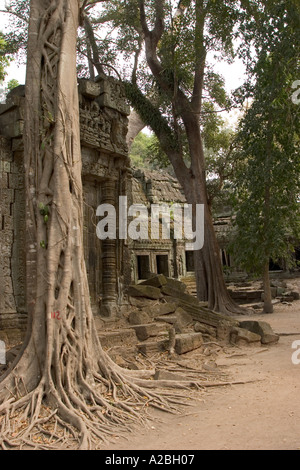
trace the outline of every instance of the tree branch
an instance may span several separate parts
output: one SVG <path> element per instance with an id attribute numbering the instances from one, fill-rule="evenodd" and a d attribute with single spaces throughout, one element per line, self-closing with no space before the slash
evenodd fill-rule
<path id="1" fill-rule="evenodd" d="M 195 11 L 196 9 L 196 16 L 195 39 L 194 43 L 195 53 L 195 64 L 194 81 L 193 92 L 191 101 L 194 113 L 200 113 L 201 109 L 202 99 L 202 93 L 204 81 L 204 74 L 206 58 L 206 52 L 204 44 L 204 37 L 205 15 L 206 14 L 204 9 L 203 0 L 196 0 Z"/>
<path id="2" fill-rule="evenodd" d="M 143 95 L 143 94 L 137 86 L 129 82 L 122 82 L 124 83 L 126 95 L 133 107 L 140 116 L 142 121 L 153 130 L 159 141 L 162 149 L 167 154 L 170 161 L 173 166 L 174 170 L 179 182 L 181 182 L 183 177 L 186 177 L 188 170 L 187 166 L 185 165 L 181 151 L 180 144 L 177 139 L 177 136 L 170 127 L 166 119 L 162 116 L 160 112 L 147 97 Z"/>
<path id="3" fill-rule="evenodd" d="M 100 65 L 100 60 L 98 48 L 96 43 L 94 34 L 92 26 L 89 17 L 84 12 L 83 16 L 84 20 L 84 28 L 87 40 L 91 48 L 92 52 L 92 62 L 94 66 L 95 66 L 98 73 L 99 74 L 105 74 L 104 70 L 101 64 Z"/>
<path id="4" fill-rule="evenodd" d="M 4 10 L 0 10 L 0 13 L 7 13 L 17 17 L 17 18 L 22 20 L 23 21 L 28 24 L 29 23 L 28 19 L 23 16 L 20 14 L 12 10 L 11 7 L 6 7 L 6 9 Z"/>

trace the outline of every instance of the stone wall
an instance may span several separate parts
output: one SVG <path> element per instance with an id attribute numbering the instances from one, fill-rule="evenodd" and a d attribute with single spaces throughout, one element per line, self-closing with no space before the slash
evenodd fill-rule
<path id="1" fill-rule="evenodd" d="M 194 276 L 194 261 L 193 252 L 189 250 L 189 244 L 184 240 L 151 240 L 149 236 L 149 240 L 138 240 L 131 243 L 131 278 L 132 282 L 137 282 L 147 277 L 152 274 L 160 274 L 181 279 Z M 177 179 L 163 170 L 144 170 L 134 169 L 131 186 L 132 198 L 133 202 L 137 204 L 142 204 L 148 207 L 150 213 L 150 208 L 151 204 L 165 204 L 170 205 L 174 203 L 181 204 L 186 204 L 186 199 L 184 193 Z M 227 252 L 227 248 L 229 241 L 231 229 L 231 216 L 230 212 L 222 213 L 221 212 L 214 216 L 214 225 L 220 249 L 220 256 L 225 270 L 233 263 Z M 149 273 L 146 272 L 145 265 L 149 267 Z M 167 262 L 167 270 L 164 269 Z"/>
<path id="2" fill-rule="evenodd" d="M 22 336 L 22 331 L 26 329 L 25 300 L 25 248 L 22 239 L 24 240 L 25 215 L 24 194 L 24 174 L 19 154 L 12 152 L 10 139 L 0 136 L 0 251 L 0 339 L 8 343 L 10 339 L 16 339 Z M 10 335 L 6 334 L 9 329 Z"/>
<path id="3" fill-rule="evenodd" d="M 84 196 L 84 239 L 86 263 L 88 274 L 93 313 L 112 317 L 116 316 L 122 300 L 122 293 L 128 257 L 124 243 L 117 244 L 115 240 L 100 241 L 96 236 L 96 227 L 97 221 L 95 215 L 98 205 L 105 203 L 117 205 L 119 195 L 127 194 L 129 163 L 126 139 L 129 109 L 126 103 L 122 88 L 118 82 L 111 78 L 99 77 L 98 81 L 79 80 L 79 97 L 82 161 L 82 172 Z M 10 93 L 5 104 L 0 105 L 0 253 L 0 339 L 8 342 L 24 334 L 27 322 L 25 294 L 26 290 L 25 227 L 25 199 L 22 132 L 23 126 L 25 87 L 20 85 Z"/>
<path id="4" fill-rule="evenodd" d="M 136 283 L 154 274 L 163 274 L 168 277 L 180 278 L 186 275 L 185 258 L 185 241 L 173 239 L 152 239 L 149 233 L 149 240 L 138 240 L 130 242 L 131 264 L 131 281 Z M 172 176 L 164 171 L 154 170 L 155 171 L 134 169 L 131 182 L 132 202 L 135 204 L 141 204 L 147 207 L 150 215 L 151 208 L 151 204 L 163 204 L 170 205 L 174 203 L 185 204 L 185 198 L 181 187 L 176 178 Z"/>

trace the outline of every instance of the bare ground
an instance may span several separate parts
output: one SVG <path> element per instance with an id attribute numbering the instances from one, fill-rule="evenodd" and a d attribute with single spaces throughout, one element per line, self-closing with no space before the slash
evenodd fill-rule
<path id="1" fill-rule="evenodd" d="M 223 371 L 231 382 L 246 382 L 241 384 L 211 388 L 204 392 L 192 392 L 188 394 L 191 399 L 191 406 L 179 415 L 170 415 L 159 412 L 151 412 L 154 420 L 147 429 L 141 428 L 133 431 L 127 440 L 117 438 L 106 450 L 283 450 L 300 450 L 300 365 L 294 365 L 292 361 L 292 344 L 296 339 L 300 340 L 300 301 L 295 301 L 289 305 L 281 303 L 275 306 L 273 315 L 256 314 L 251 318 L 268 322 L 280 336 L 279 343 L 268 347 L 242 348 L 235 347 L 219 349 L 212 363 L 216 365 L 216 371 Z M 197 360 L 203 361 L 196 352 L 186 354 L 183 360 L 187 364 L 197 364 Z M 295 285 L 299 290 L 299 279 Z"/>
<path id="2" fill-rule="evenodd" d="M 183 409 L 182 413 L 174 415 L 148 409 L 152 419 L 147 428 L 143 427 L 133 429 L 126 439 L 116 434 L 109 446 L 99 445 L 103 451 L 128 450 L 300 450 L 300 365 L 293 364 L 292 355 L 295 351 L 292 347 L 293 342 L 300 339 L 300 300 L 287 304 L 280 303 L 275 306 L 273 315 L 256 314 L 251 317 L 242 317 L 241 320 L 252 319 L 267 321 L 281 337 L 277 345 L 254 347 L 242 347 L 223 345 L 218 342 L 213 342 L 206 347 L 180 356 L 171 361 L 166 357 L 151 357 L 152 365 L 164 369 L 169 368 L 183 371 L 190 367 L 197 370 L 203 380 L 215 386 L 200 391 L 192 390 L 183 393 L 189 406 Z M 300 291 L 300 278 L 292 281 L 296 290 Z M 143 363 L 149 366 L 149 362 L 146 358 Z"/>

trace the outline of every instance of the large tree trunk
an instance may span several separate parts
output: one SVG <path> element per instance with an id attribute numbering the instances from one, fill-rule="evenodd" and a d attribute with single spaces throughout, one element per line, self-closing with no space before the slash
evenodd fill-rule
<path id="1" fill-rule="evenodd" d="M 140 377 L 149 376 L 148 372 L 124 370 L 117 366 L 102 349 L 97 336 L 89 300 L 89 294 L 82 242 L 83 234 L 80 134 L 76 71 L 76 37 L 79 18 L 79 2 L 75 0 L 32 0 L 29 32 L 26 92 L 25 130 L 24 135 L 28 222 L 27 227 L 27 274 L 30 285 L 28 292 L 29 315 L 30 319 L 27 338 L 22 352 L 13 366 L 0 380 L 0 413 L 5 413 L 0 441 L 0 447 L 19 446 L 23 441 L 30 443 L 31 433 L 37 426 L 40 433 L 47 433 L 42 424 L 55 420 L 77 429 L 81 448 L 91 447 L 92 440 L 105 437 L 111 433 L 111 423 L 122 425 L 138 415 L 128 404 L 128 396 L 132 403 L 145 405 L 149 395 L 142 386 L 148 384 Z M 60 440 L 53 427 L 52 442 L 46 443 L 54 445 Z M 154 396 L 154 402 L 167 404 L 162 398 Z M 20 420 L 25 424 L 19 433 Z"/>
<path id="2" fill-rule="evenodd" d="M 248 313 L 248 311 L 236 304 L 230 296 L 227 290 L 224 278 L 218 243 L 214 228 L 212 214 L 208 202 L 206 186 L 205 160 L 199 124 L 197 117 L 191 115 L 191 113 L 185 112 L 185 124 L 189 145 L 191 160 L 191 168 L 189 173 L 181 173 L 177 175 L 184 189 L 185 194 L 189 203 L 194 205 L 199 204 L 204 204 L 204 247 L 200 250 L 195 250 L 194 254 L 195 264 L 195 271 L 198 299 L 202 301 L 208 301 L 208 307 L 217 312 L 228 315 Z"/>

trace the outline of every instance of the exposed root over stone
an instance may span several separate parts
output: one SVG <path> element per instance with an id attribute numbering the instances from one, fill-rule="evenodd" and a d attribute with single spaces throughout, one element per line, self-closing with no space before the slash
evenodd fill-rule
<path id="1" fill-rule="evenodd" d="M 36 388 L 29 392 L 25 393 L 19 377 L 15 376 L 15 389 L 2 403 L 0 407 L 0 424 L 1 434 L 0 445 L 1 449 L 22 448 L 67 448 L 92 449 L 106 443 L 117 434 L 127 433 L 135 424 L 148 421 L 147 408 L 151 406 L 169 412 L 176 413 L 184 402 L 183 397 L 170 391 L 164 390 L 162 394 L 157 391 L 161 386 L 179 388 L 174 384 L 170 384 L 165 381 L 154 381 L 136 377 L 138 371 L 128 371 L 113 364 L 113 368 L 107 367 L 108 376 L 104 378 L 102 373 L 89 374 L 89 377 L 81 377 L 75 383 L 69 372 L 66 382 L 55 387 L 50 377 L 45 373 Z M 145 371 L 141 371 L 141 376 L 145 377 Z"/>

